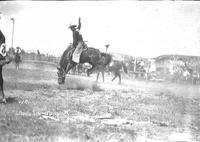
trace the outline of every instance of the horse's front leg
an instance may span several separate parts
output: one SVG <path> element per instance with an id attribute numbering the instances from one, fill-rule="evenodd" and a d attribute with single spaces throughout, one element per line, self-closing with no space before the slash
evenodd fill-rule
<path id="1" fill-rule="evenodd" d="M 65 71 L 66 73 L 64 74 L 67 74 L 75 65 L 76 67 L 76 63 L 72 62 L 68 63 Z"/>

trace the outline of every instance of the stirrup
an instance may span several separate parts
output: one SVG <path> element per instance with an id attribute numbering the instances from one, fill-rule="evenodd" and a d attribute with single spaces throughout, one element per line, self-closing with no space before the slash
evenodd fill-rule
<path id="1" fill-rule="evenodd" d="M 88 48 L 87 44 L 84 43 L 83 46 L 83 51 L 84 51 L 88 50 Z"/>
<path id="2" fill-rule="evenodd" d="M 88 47 L 84 47 L 83 50 L 84 51 L 88 50 Z"/>

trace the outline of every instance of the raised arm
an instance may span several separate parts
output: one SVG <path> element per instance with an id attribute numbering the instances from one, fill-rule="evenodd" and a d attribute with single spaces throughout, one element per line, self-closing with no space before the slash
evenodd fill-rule
<path id="1" fill-rule="evenodd" d="M 79 16 L 78 27 L 79 31 L 81 28 L 81 18 Z"/>
<path id="2" fill-rule="evenodd" d="M 5 37 L 1 30 L 0 31 L 0 40 L 1 42 L 5 42 Z"/>

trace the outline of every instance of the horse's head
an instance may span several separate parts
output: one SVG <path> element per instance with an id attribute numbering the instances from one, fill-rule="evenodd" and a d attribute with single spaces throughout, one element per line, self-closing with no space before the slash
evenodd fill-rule
<path id="1" fill-rule="evenodd" d="M 58 73 L 57 71 L 58 79 L 58 84 L 64 84 L 65 80 L 65 71 L 62 67 L 58 66 L 60 67 L 57 67 Z"/>

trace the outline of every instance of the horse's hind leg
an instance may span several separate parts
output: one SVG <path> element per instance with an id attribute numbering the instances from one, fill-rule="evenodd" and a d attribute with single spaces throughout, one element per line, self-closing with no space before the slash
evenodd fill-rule
<path id="1" fill-rule="evenodd" d="M 113 81 L 116 79 L 117 75 L 118 74 L 114 73 L 115 76 L 114 77 L 112 80 Z"/>
<path id="2" fill-rule="evenodd" d="M 102 73 L 102 78 L 104 83 L 104 71 L 100 72 Z"/>
<path id="3" fill-rule="evenodd" d="M 121 84 L 121 74 L 120 73 L 118 74 L 119 80 L 119 84 Z"/>

